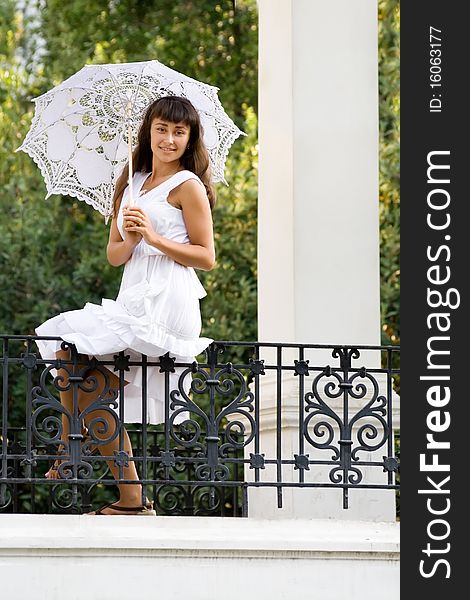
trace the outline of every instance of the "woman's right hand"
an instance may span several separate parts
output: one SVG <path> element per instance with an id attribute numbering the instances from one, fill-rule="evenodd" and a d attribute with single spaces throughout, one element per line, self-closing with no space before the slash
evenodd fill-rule
<path id="1" fill-rule="evenodd" d="M 128 230 L 129 227 L 134 227 L 136 223 L 134 219 L 130 217 L 131 213 L 127 209 L 126 205 L 123 209 L 123 219 L 124 241 L 130 243 L 134 248 L 142 240 L 142 236 L 140 232 L 133 230 Z"/>

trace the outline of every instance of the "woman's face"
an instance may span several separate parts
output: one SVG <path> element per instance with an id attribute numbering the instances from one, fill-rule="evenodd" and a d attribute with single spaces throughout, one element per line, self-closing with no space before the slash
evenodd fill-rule
<path id="1" fill-rule="evenodd" d="M 151 125 L 151 146 L 154 156 L 163 162 L 167 163 L 179 160 L 185 152 L 190 136 L 190 130 L 189 126 L 183 123 L 172 123 L 156 116 Z"/>

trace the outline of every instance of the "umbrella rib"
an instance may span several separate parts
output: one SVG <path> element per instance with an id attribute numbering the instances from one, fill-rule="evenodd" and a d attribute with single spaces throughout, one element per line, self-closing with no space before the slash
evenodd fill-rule
<path id="1" fill-rule="evenodd" d="M 118 88 L 118 83 L 113 74 L 111 71 L 112 70 L 107 69 L 107 71 L 109 74 L 111 78 L 114 83 L 115 87 Z M 119 99 L 121 102 L 124 113 L 125 114 L 127 109 L 120 95 L 119 94 Z"/>
<path id="2" fill-rule="evenodd" d="M 91 134 L 95 132 L 96 128 L 103 124 L 101 123 L 97 123 L 90 129 L 92 130 L 87 131 L 84 136 L 80 139 L 79 140 L 77 135 L 77 142 L 78 144 L 82 144 L 85 139 Z"/>
<path id="3" fill-rule="evenodd" d="M 65 118 L 63 116 L 59 116 L 56 120 L 49 124 L 42 127 L 42 129 L 29 132 L 34 134 L 32 141 L 34 142 L 36 138 L 43 134 L 45 132 L 53 125 L 61 121 L 65 121 Z M 86 115 L 88 111 L 75 111 L 72 113 L 70 113 L 70 116 L 79 115 Z M 97 116 L 96 109 L 92 115 L 93 116 Z M 22 145 L 27 141 L 29 135 L 25 138 L 25 142 Z M 32 143 L 29 140 L 28 143 Z M 80 125 L 77 126 L 80 127 Z"/>
<path id="4" fill-rule="evenodd" d="M 81 148 L 77 145 L 74 149 L 71 155 L 68 157 L 67 161 L 62 161 L 63 164 L 58 173 L 54 179 L 55 180 L 50 182 L 53 187 L 59 179 L 65 169 L 70 163 L 76 155 Z M 87 132 L 86 135 L 80 140 L 76 142 L 81 144 L 86 138 L 91 133 L 101 124 L 96 124 L 92 129 L 92 130 Z M 90 151 L 90 149 L 87 150 Z"/>
<path id="5" fill-rule="evenodd" d="M 135 104 L 138 92 L 141 82 L 143 74 L 143 70 L 144 71 L 146 66 L 144 62 L 144 65 L 140 72 L 139 77 L 139 79 L 137 85 L 135 86 L 134 95 L 132 101 L 132 106 L 136 105 Z"/>
<path id="6" fill-rule="evenodd" d="M 90 86 L 86 87 L 77 83 L 70 87 L 66 86 L 62 87 L 66 82 L 62 82 L 59 86 L 48 91 L 43 94 L 32 99 L 32 102 L 36 105 L 37 101 L 41 100 L 51 95 L 57 94 L 59 92 L 67 90 L 77 89 L 86 91 L 90 91 Z"/>

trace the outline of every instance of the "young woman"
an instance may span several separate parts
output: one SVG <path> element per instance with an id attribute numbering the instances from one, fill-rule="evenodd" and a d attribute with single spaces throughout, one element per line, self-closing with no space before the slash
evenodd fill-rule
<path id="1" fill-rule="evenodd" d="M 211 184 L 208 154 L 202 139 L 202 129 L 198 113 L 188 99 L 167 95 L 148 106 L 141 126 L 134 155 L 133 187 L 135 202 L 130 207 L 128 196 L 128 165 L 117 181 L 114 198 L 114 212 L 107 249 L 108 262 L 115 267 L 125 264 L 117 300 L 103 299 L 101 305 L 87 303 L 83 309 L 61 313 L 35 328 L 38 336 L 57 336 L 75 345 L 82 357 L 113 361 L 113 356 L 123 349 L 134 360 L 141 360 L 141 353 L 151 357 L 160 357 L 168 352 L 179 362 L 191 362 L 214 340 L 200 336 L 201 322 L 199 302 L 206 294 L 193 269 L 212 270 L 215 258 L 211 210 L 215 202 L 215 194 Z M 79 410 L 83 417 L 83 430 L 89 433 L 103 456 L 111 456 L 119 450 L 119 423 L 113 410 L 106 406 L 105 400 L 119 387 L 119 379 L 109 366 L 107 378 L 97 369 L 88 369 L 86 379 L 96 378 L 99 386 L 91 393 L 84 382 L 78 389 Z M 164 376 L 157 367 L 147 367 L 147 415 L 142 415 L 142 367 L 131 366 L 125 373 L 124 422 L 145 422 L 156 424 L 165 421 Z M 120 496 L 118 501 L 90 514 L 155 514 L 152 505 L 143 499 L 141 484 L 118 484 Z M 38 340 L 38 346 L 43 359 L 56 358 L 70 360 L 70 351 L 59 350 L 61 342 Z M 72 415 L 72 390 L 67 388 L 70 367 L 51 371 L 64 377 L 60 394 L 63 407 Z M 45 477 L 56 479 L 67 475 L 66 457 L 56 461 Z M 62 415 L 61 452 L 68 455 L 69 417 Z M 124 480 L 138 480 L 135 464 L 131 459 L 123 471 Z M 170 389 L 176 389 L 182 367 L 170 374 Z M 123 427 L 124 449 L 132 458 L 132 450 L 127 431 Z M 115 478 L 119 478 L 119 468 L 109 459 L 108 465 Z M 174 424 L 187 418 L 186 411 L 173 414 Z M 96 407 L 96 398 L 104 399 L 103 406 Z M 189 391 L 190 380 L 184 384 Z"/>

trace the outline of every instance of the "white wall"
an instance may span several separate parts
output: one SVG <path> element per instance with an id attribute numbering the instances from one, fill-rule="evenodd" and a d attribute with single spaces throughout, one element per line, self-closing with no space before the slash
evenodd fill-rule
<path id="1" fill-rule="evenodd" d="M 212 600 L 222 599 L 291 600 L 304 597 L 310 600 L 336 600 L 347 597 L 353 600 L 377 600 L 380 589 L 380 600 L 395 600 L 399 599 L 398 580 L 398 530 L 396 525 L 325 521 L 258 521 L 254 519 L 173 517 L 100 517 L 32 515 L 0 515 L 0 572 L 2 597 L 18 600 L 128 600 L 132 598 Z"/>

